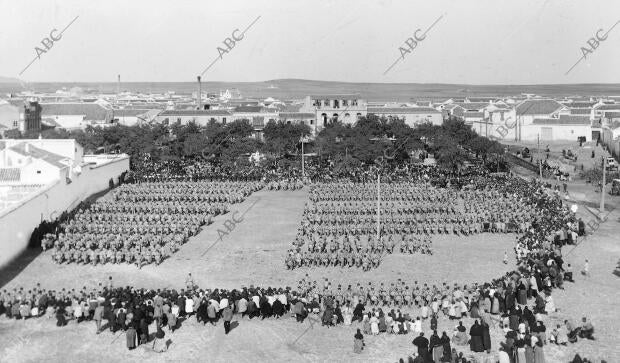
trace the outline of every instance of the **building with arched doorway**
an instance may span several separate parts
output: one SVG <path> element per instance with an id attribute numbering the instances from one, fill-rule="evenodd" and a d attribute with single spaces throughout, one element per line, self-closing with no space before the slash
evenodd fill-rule
<path id="1" fill-rule="evenodd" d="M 353 124 L 362 116 L 367 116 L 367 104 L 366 100 L 361 99 L 359 94 L 325 94 L 321 95 L 310 95 L 305 98 L 304 104 L 301 108 L 302 112 L 313 113 L 316 121 L 312 130 L 315 135 L 332 122 L 340 121 L 346 124 Z"/>

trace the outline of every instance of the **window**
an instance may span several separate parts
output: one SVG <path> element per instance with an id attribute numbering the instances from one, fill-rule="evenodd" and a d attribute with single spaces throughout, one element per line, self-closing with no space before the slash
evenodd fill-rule
<path id="1" fill-rule="evenodd" d="M 181 118 L 177 118 L 177 123 L 181 123 Z"/>
<path id="2" fill-rule="evenodd" d="M 13 127 L 18 127 L 18 121 L 13 121 Z"/>
<path id="3" fill-rule="evenodd" d="M 313 125 L 313 120 L 310 120 L 310 125 Z"/>
<path id="4" fill-rule="evenodd" d="M 500 113 L 501 121 L 504 121 L 504 112 L 502 112 Z"/>
<path id="5" fill-rule="evenodd" d="M 222 119 L 222 123 L 225 124 L 226 124 L 226 119 L 224 116 Z"/>
<path id="6" fill-rule="evenodd" d="M 41 174 L 41 171 L 39 170 L 38 169 L 36 173 L 38 174 Z"/>

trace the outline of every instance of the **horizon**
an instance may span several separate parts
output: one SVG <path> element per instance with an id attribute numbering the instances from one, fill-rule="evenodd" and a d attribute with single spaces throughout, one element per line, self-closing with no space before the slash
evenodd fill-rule
<path id="1" fill-rule="evenodd" d="M 454 86 L 505 86 L 509 87 L 532 86 L 577 86 L 582 85 L 586 86 L 609 85 L 616 85 L 620 86 L 620 82 L 573 83 L 534 83 L 528 84 L 500 83 L 496 84 L 492 83 L 485 84 L 467 83 L 453 83 L 431 82 L 377 82 L 355 81 L 337 81 L 310 79 L 288 78 L 272 79 L 258 81 L 234 81 L 216 80 L 202 81 L 201 84 L 212 83 L 245 83 L 250 84 L 289 81 L 314 82 L 327 83 L 368 84 L 391 85 L 431 85 Z M 29 83 L 62 84 L 75 84 L 79 83 L 90 84 L 117 84 L 117 81 L 26 81 L 17 79 L 14 81 L 8 81 L 0 80 L 0 83 L 9 84 Z M 196 81 L 123 81 L 121 80 L 121 84 L 158 83 L 184 83 L 195 84 Z"/>

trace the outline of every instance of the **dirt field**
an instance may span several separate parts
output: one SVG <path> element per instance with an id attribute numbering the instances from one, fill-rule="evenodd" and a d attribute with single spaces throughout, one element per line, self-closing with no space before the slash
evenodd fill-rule
<path id="1" fill-rule="evenodd" d="M 252 284 L 264 286 L 296 286 L 297 281 L 307 273 L 314 279 L 328 278 L 336 283 L 353 283 L 365 281 L 388 282 L 401 278 L 410 281 L 440 283 L 444 281 L 472 282 L 490 280 L 515 266 L 502 264 L 504 251 L 508 251 L 512 261 L 513 235 L 482 235 L 464 238 L 439 236 L 433 239 L 434 255 L 389 255 L 378 269 L 366 272 L 356 269 L 316 268 L 287 271 L 282 259 L 295 235 L 307 196 L 307 191 L 285 192 L 262 191 L 254 194 L 243 203 L 233 207 L 244 219 L 218 241 L 218 229 L 225 230 L 224 223 L 232 214 L 218 217 L 214 223 L 184 245 L 179 252 L 160 266 L 148 266 L 140 270 L 128 265 L 81 266 L 52 264 L 49 254 L 41 254 L 3 287 L 30 286 L 38 282 L 49 288 L 90 286 L 112 275 L 116 284 L 161 288 L 166 287 L 182 288 L 187 272 L 191 271 L 200 286 L 235 288 Z M 239 325 L 226 337 L 221 324 L 216 327 L 197 325 L 194 319 L 185 322 L 175 333 L 166 335 L 171 341 L 169 352 L 159 355 L 140 348 L 131 352 L 126 350 L 124 336 L 114 337 L 109 331 L 96 336 L 94 324 L 85 323 L 57 329 L 54 319 L 30 319 L 26 321 L 10 321 L 3 317 L 0 321 L 0 362 L 32 361 L 78 362 L 85 361 L 155 361 L 206 360 L 215 362 L 362 361 L 395 362 L 413 351 L 413 335 L 366 337 L 367 347 L 361 355 L 352 354 L 353 334 L 358 326 L 327 328 L 311 325 L 310 320 L 300 324 L 291 319 L 252 321 L 237 318 Z M 620 257 L 620 246 L 617 241 L 619 226 L 617 212 L 592 237 L 567 255 L 567 260 L 573 263 L 577 273 L 585 258 L 590 258 L 592 275 L 587 279 L 577 274 L 577 282 L 566 290 L 555 293 L 555 300 L 560 312 L 551 316 L 548 326 L 569 316 L 576 320 L 585 315 L 593 319 L 598 340 L 594 342 L 582 342 L 562 350 L 552 346 L 545 346 L 548 362 L 566 362 L 576 351 L 585 352 L 588 357 L 607 357 L 609 362 L 620 362 L 617 334 L 620 318 L 613 306 L 620 298 L 620 279 L 612 273 Z M 439 323 L 439 331 L 451 332 L 455 324 L 442 317 Z M 495 351 L 501 336 L 501 332 L 497 326 L 491 329 Z M 589 192 L 584 189 L 582 198 L 590 197 Z M 422 327 L 428 333 L 429 325 L 426 321 Z"/>

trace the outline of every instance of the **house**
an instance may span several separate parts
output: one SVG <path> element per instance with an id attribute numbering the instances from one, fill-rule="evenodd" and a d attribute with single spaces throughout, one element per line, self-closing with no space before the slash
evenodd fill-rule
<path id="1" fill-rule="evenodd" d="M 79 172 L 83 156 L 83 148 L 72 139 L 28 139 L 12 140 L 4 140 L 0 153 L 0 167 L 7 169 L 18 169 L 20 172 L 12 172 L 12 176 L 19 175 L 11 180 L 5 180 L 5 184 L 13 184 L 18 183 L 32 185 L 40 184 L 45 185 L 64 176 L 70 178 L 72 173 Z"/>
<path id="2" fill-rule="evenodd" d="M 394 118 L 398 118 L 403 119 L 408 126 L 414 127 L 423 123 L 430 123 L 434 125 L 441 125 L 443 122 L 442 112 L 430 107 L 369 107 L 367 110 L 367 114 L 374 114 L 380 117 L 385 117 L 389 119 Z"/>
<path id="3" fill-rule="evenodd" d="M 113 122 L 121 125 L 130 126 L 140 125 L 144 124 L 148 124 L 154 121 L 157 115 L 158 115 L 163 111 L 159 109 L 142 109 L 126 108 L 124 109 L 117 109 L 113 110 Z"/>
<path id="4" fill-rule="evenodd" d="M 589 116 L 569 115 L 562 114 L 557 118 L 540 118 L 534 119 L 532 123 L 522 126 L 521 135 L 522 140 L 536 141 L 540 136 L 540 140 L 551 141 L 562 140 L 577 141 L 579 137 L 585 137 L 587 142 L 592 140 L 592 123 Z"/>
<path id="5" fill-rule="evenodd" d="M 225 110 L 165 110 L 155 117 L 156 122 L 168 125 L 175 123 L 182 124 L 186 124 L 193 122 L 201 126 L 206 126 L 209 122 L 213 121 L 224 124 L 232 120 L 232 113 Z"/>
<path id="6" fill-rule="evenodd" d="M 593 107 L 593 118 L 595 119 L 599 119 L 604 117 L 604 113 L 607 112 L 613 111 L 614 112 L 620 112 L 620 103 L 616 104 L 615 103 L 611 104 L 599 104 Z"/>
<path id="7" fill-rule="evenodd" d="M 96 103 L 41 103 L 42 110 L 40 115 L 44 118 L 48 118 L 52 119 L 64 129 L 68 130 L 79 129 L 83 129 L 90 125 L 104 126 L 107 125 L 113 125 L 113 117 L 114 113 L 111 108 L 107 108 L 100 104 Z"/>
<path id="8" fill-rule="evenodd" d="M 523 127 L 534 124 L 534 120 L 551 119 L 558 119 L 562 115 L 570 116 L 570 112 L 569 108 L 552 99 L 527 99 L 520 103 L 515 108 L 515 112 L 516 122 L 514 128 L 515 136 L 515 140 L 529 140 L 525 138 L 522 132 Z"/>
<path id="9" fill-rule="evenodd" d="M 320 94 L 307 96 L 304 101 L 300 111 L 306 113 L 314 113 L 316 122 L 312 134 L 316 134 L 330 122 L 335 121 L 341 121 L 346 124 L 354 124 L 362 116 L 367 116 L 367 105 L 365 100 L 361 99 L 359 94 Z"/>

